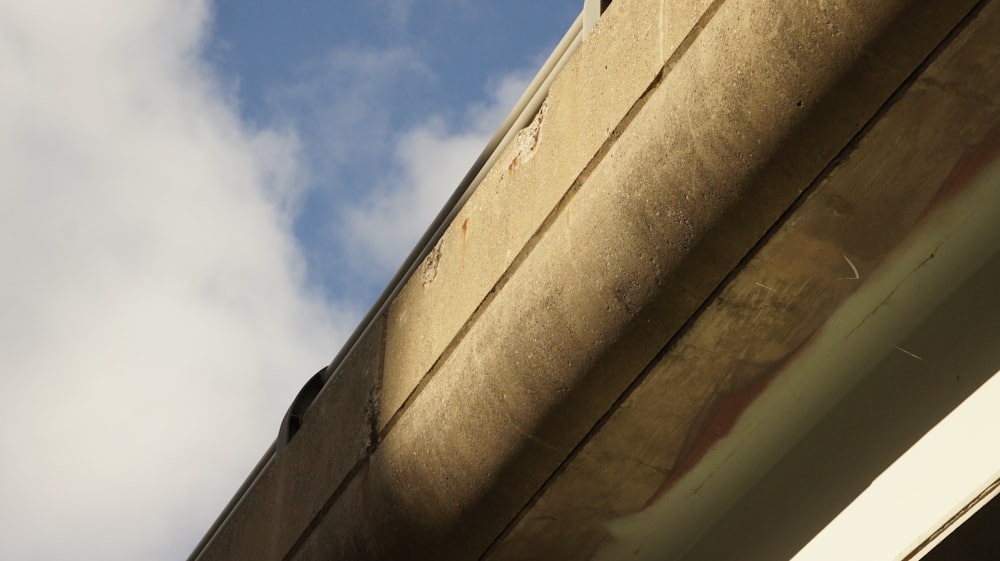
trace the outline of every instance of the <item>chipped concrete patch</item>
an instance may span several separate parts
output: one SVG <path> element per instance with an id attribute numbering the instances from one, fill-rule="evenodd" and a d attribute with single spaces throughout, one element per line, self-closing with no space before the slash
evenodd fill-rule
<path id="1" fill-rule="evenodd" d="M 515 155 L 508 167 L 508 173 L 515 173 L 518 166 L 531 160 L 540 141 L 542 126 L 548 106 L 548 99 L 546 99 L 540 108 L 533 121 L 526 127 L 517 133 L 512 143 Z"/>
<path id="2" fill-rule="evenodd" d="M 441 248 L 441 241 L 439 241 L 425 259 L 421 269 L 421 280 L 422 286 L 426 286 L 434 281 L 437 275 L 439 265 L 442 253 Z"/>

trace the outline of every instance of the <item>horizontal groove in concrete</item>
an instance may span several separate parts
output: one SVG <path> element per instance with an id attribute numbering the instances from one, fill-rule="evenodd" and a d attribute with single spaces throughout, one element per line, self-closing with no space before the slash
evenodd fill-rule
<path id="1" fill-rule="evenodd" d="M 350 394 L 365 403 L 348 405 L 356 421 L 310 412 L 299 436 L 274 464 L 205 559 L 475 558 L 488 548 L 610 406 L 816 175 L 835 156 L 915 66 L 931 20 L 940 16 L 924 2 L 831 2 L 824 11 L 775 0 L 697 2 L 617 0 L 554 85 L 544 115 L 504 155 L 390 311 L 386 323 L 383 373 L 381 341 L 358 369 L 344 369 L 344 383 L 358 388 L 339 396 L 324 390 L 313 407 L 328 408 Z M 313 445 L 313 467 L 296 467 Z M 373 431 L 384 438 L 371 455 Z M 292 485 L 290 478 L 315 473 Z"/>
<path id="2" fill-rule="evenodd" d="M 724 3 L 697 40 L 657 85 L 629 126 L 620 132 L 586 181 L 548 222 L 536 244 L 392 427 L 366 466 L 294 559 L 317 559 L 333 554 L 388 560 L 404 553 L 462 560 L 482 552 L 622 391 L 799 194 L 878 109 L 941 36 L 919 39 L 938 15 L 909 2 L 841 3 L 819 14 L 812 7 L 734 0 Z"/>

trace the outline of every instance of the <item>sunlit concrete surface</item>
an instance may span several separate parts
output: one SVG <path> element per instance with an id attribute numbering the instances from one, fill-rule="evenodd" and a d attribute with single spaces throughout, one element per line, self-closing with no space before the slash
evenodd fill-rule
<path id="1" fill-rule="evenodd" d="M 989 391 L 968 398 L 1000 368 L 1000 174 L 999 2 L 705 0 L 701 2 L 614 0 L 556 79 L 541 110 L 501 156 L 418 270 L 335 373 L 305 415 L 301 430 L 269 462 L 198 558 L 206 560 L 435 559 L 725 559 L 836 558 L 826 534 L 874 516 L 862 494 L 870 482 L 938 477 L 933 470 L 892 475 L 914 460 L 896 460 L 935 427 L 962 401 L 999 404 Z M 1000 465 L 983 455 L 967 487 L 952 489 L 897 536 L 885 532 L 886 550 L 898 553 L 925 534 Z M 989 439 L 992 426 L 983 423 L 978 438 Z"/>

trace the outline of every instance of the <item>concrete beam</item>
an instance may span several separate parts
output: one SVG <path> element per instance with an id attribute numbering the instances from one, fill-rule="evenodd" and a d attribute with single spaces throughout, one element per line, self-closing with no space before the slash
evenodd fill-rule
<path id="1" fill-rule="evenodd" d="M 391 559 L 403 555 L 471 559 L 483 553 L 628 386 L 796 198 L 853 137 L 972 5 L 937 7 L 915 2 L 843 3 L 824 11 L 782 3 L 729 1 L 714 3 L 665 61 L 658 79 L 604 136 L 603 146 L 567 187 L 567 191 L 439 356 L 399 411 L 369 462 L 293 557 L 304 560 L 337 556 Z M 571 152 L 573 137 L 550 135 L 549 123 L 567 123 L 547 113 L 539 131 L 536 157 L 524 162 L 519 153 L 499 173 L 505 178 L 538 170 L 542 148 L 554 144 Z M 604 35 L 613 25 L 611 17 L 650 3 L 626 2 L 597 28 Z M 601 131 L 575 113 L 579 136 Z M 581 61 L 600 36 L 596 33 L 580 52 Z M 648 25 L 647 17 L 629 19 L 628 25 Z M 659 32 L 635 36 L 656 42 Z"/>
<path id="2" fill-rule="evenodd" d="M 891 242 L 869 248 L 870 235 L 821 237 L 823 211 L 872 220 L 862 205 L 839 207 L 836 197 L 822 203 L 810 226 L 788 238 L 807 250 L 785 266 L 757 269 L 762 288 L 730 281 L 765 237 L 837 159 L 972 7 L 974 1 L 840 0 L 817 6 L 770 0 L 616 0 L 554 84 L 543 111 L 501 158 L 387 313 L 384 330 L 375 330 L 317 398 L 296 438 L 272 463 L 201 559 L 355 559 L 586 558 L 597 545 L 575 528 L 589 529 L 598 540 L 608 518 L 636 510 L 671 478 L 697 424 L 721 397 L 757 387 L 822 321 L 822 316 L 853 292 L 850 283 L 810 284 L 803 270 L 829 280 L 876 265 L 892 247 Z M 763 321 L 767 344 L 718 353 L 726 318 Z M 619 425 L 608 418 L 629 417 L 632 397 L 674 396 L 662 425 L 649 426 L 638 419 Z M 707 346 L 677 346 L 714 305 L 724 313 L 702 335 Z M 785 284 L 800 289 L 774 296 L 762 310 L 731 305 L 725 291 L 758 304 Z M 926 192 L 908 205 L 896 240 L 927 204 Z M 621 483 L 608 480 L 607 465 L 636 476 Z M 676 361 L 666 377 L 648 376 L 652 365 Z M 605 433 L 607 455 L 585 453 Z M 883 207 L 898 201 L 861 190 Z M 818 311 L 793 298 L 817 298 Z M 586 504 L 570 500 L 576 492 L 588 492 Z"/>
<path id="3" fill-rule="evenodd" d="M 531 555 L 553 558 L 581 558 L 611 539 L 607 523 L 649 507 L 698 465 L 748 407 L 810 347 L 835 311 L 897 256 L 901 245 L 912 244 L 918 228 L 958 189 L 952 175 L 983 158 L 976 153 L 991 150 L 991 132 L 1000 117 L 993 92 L 1000 91 L 1000 73 L 988 63 L 999 55 L 992 35 L 1000 26 L 995 5 L 977 16 L 917 73 L 813 182 L 809 192 L 679 337 L 646 369 L 641 380 L 537 496 L 490 559 L 516 559 Z M 670 526 L 674 549 L 654 549 L 658 555 L 673 558 L 733 503 L 723 503 L 702 510 L 679 498 Z M 780 533 L 793 545 L 792 527 L 822 527 L 822 518 L 807 520 L 803 513 L 820 509 L 815 502 L 789 510 Z M 721 559 L 720 538 L 714 534 L 701 547 L 713 553 L 698 558 Z M 825 388 L 827 410 L 846 389 Z M 755 509 L 754 525 L 744 516 L 742 528 L 756 528 L 764 514 Z M 755 559 L 746 543 L 731 550 Z M 772 559 L 793 553 L 794 549 L 759 556 Z M 792 423 L 804 431 L 817 417 Z M 836 514 L 838 502 L 829 504 L 824 516 Z M 859 321 L 869 314 L 876 301 L 859 313 Z M 766 466 L 747 478 L 752 482 L 767 470 Z M 736 489 L 728 499 L 734 502 L 745 490 Z M 887 342 L 877 352 L 894 351 Z M 921 309 L 932 310 L 937 303 L 926 303 Z M 984 198 L 984 209 L 996 204 Z M 571 518 L 573 525 L 554 522 Z M 822 495 L 799 493 L 800 498 Z M 693 489 L 704 483 L 691 481 Z"/>

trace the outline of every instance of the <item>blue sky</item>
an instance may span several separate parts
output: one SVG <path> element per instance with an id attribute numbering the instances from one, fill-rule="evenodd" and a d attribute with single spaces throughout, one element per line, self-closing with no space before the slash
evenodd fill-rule
<path id="1" fill-rule="evenodd" d="M 581 2 L 563 0 L 539 5 L 521 1 L 503 4 L 448 0 L 417 5 L 408 0 L 385 0 L 370 3 L 296 2 L 237 2 L 226 0 L 216 3 L 212 34 L 205 53 L 238 99 L 240 118 L 259 127 L 291 127 L 303 144 L 302 159 L 311 176 L 295 232 L 305 248 L 312 280 L 322 285 L 330 299 L 348 295 L 351 303 L 373 301 L 401 256 L 398 245 L 371 269 L 349 259 L 338 245 L 354 243 L 335 232 L 341 218 L 335 210 L 346 202 L 356 205 L 372 204 L 371 190 L 399 188 L 406 166 L 395 153 L 408 134 L 431 127 L 434 137 L 442 141 L 472 135 L 467 142 L 479 145 L 479 137 L 492 133 L 512 101 L 579 12 Z M 443 183 L 433 193 L 439 195 L 457 184 L 453 169 L 437 178 Z M 417 222 L 428 223 L 427 205 L 422 205 Z M 468 145 L 454 163 L 466 165 Z M 415 238 L 413 230 L 407 230 L 406 239 Z M 346 269 L 354 270 L 354 275 L 340 274 Z"/>
<path id="2" fill-rule="evenodd" d="M 582 8 L 582 2 L 516 3 L 386 0 L 363 3 L 172 0 L 98 0 L 52 7 L 29 0 L 0 2 L 0 218 L 5 274 L 0 276 L 0 351 L 6 359 L 0 392 L 0 558 L 24 560 L 172 560 L 185 558 L 275 435 L 281 416 L 302 383 L 333 356 L 479 151 L 536 69 Z"/>

